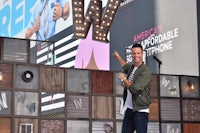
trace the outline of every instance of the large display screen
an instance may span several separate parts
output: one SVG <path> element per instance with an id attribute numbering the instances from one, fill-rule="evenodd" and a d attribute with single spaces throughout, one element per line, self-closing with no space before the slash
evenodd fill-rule
<path id="1" fill-rule="evenodd" d="M 142 44 L 144 49 L 146 50 L 147 64 L 151 69 L 153 73 L 157 73 L 160 71 L 161 74 L 195 75 L 199 75 L 198 49 L 197 20 L 197 9 L 196 0 L 186 1 L 188 0 L 132 0 L 125 6 L 120 8 L 113 24 L 111 31 L 111 42 L 110 48 L 112 53 L 115 49 L 125 58 L 125 48 L 137 42 Z M 122 70 L 118 62 L 113 58 L 111 53 L 110 58 L 111 59 L 110 66 L 110 70 Z M 162 62 L 159 69 L 159 64 L 155 58 Z"/>

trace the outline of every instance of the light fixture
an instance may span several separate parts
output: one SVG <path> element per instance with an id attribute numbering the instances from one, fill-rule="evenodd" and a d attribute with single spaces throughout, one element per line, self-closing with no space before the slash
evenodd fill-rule
<path id="1" fill-rule="evenodd" d="M 189 91 L 193 91 L 195 89 L 195 85 L 194 82 L 193 82 L 189 80 L 187 83 L 188 92 Z"/>
<path id="2" fill-rule="evenodd" d="M 3 73 L 4 72 L 0 71 L 0 81 L 4 80 L 3 79 Z"/>
<path id="3" fill-rule="evenodd" d="M 25 71 L 22 75 L 22 80 L 25 82 L 31 82 L 33 78 L 33 73 L 30 71 L 29 70 Z"/>

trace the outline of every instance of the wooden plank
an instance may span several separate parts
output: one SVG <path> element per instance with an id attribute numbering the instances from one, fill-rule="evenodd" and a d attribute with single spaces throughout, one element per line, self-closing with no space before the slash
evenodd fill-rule
<path id="1" fill-rule="evenodd" d="M 0 118 L 0 129 L 1 131 L 0 132 L 3 133 L 11 133 L 11 119 L 9 118 Z"/>
<path id="2" fill-rule="evenodd" d="M 161 111 L 160 109 L 161 116 L 161 120 L 169 120 L 180 121 L 180 100 L 178 99 L 160 99 L 161 101 L 160 100 Z"/>
<path id="3" fill-rule="evenodd" d="M 69 95 L 67 98 L 67 117 L 70 118 L 89 118 L 89 97 L 87 96 L 83 96 L 79 95 L 77 96 L 73 95 Z"/>
<path id="4" fill-rule="evenodd" d="M 65 72 L 64 74 L 64 69 L 60 68 L 46 67 L 41 67 L 41 71 L 40 69 L 41 76 L 40 81 L 41 79 L 41 84 L 42 90 L 47 90 L 51 91 L 49 90 L 56 91 L 64 91 L 64 78 Z"/>
<path id="5" fill-rule="evenodd" d="M 152 98 L 152 100 L 151 98 L 152 102 L 149 108 L 150 108 L 149 119 L 151 121 L 159 121 L 159 112 L 158 103 L 158 99 Z"/>
<path id="6" fill-rule="evenodd" d="M 6 61 L 18 62 L 22 62 L 27 63 L 29 60 L 28 53 L 29 45 L 27 40 L 11 39 L 10 37 L 9 39 L 5 38 L 4 41 L 3 58 L 3 60 Z"/>
<path id="7" fill-rule="evenodd" d="M 99 96 L 92 96 L 92 118 L 107 119 L 113 119 L 113 97 Z"/>

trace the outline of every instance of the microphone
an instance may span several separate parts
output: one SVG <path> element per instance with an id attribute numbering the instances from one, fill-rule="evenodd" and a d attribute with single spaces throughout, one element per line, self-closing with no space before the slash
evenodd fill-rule
<path id="1" fill-rule="evenodd" d="M 159 64 L 160 66 L 162 63 L 154 54 L 153 59 L 155 59 Z"/>

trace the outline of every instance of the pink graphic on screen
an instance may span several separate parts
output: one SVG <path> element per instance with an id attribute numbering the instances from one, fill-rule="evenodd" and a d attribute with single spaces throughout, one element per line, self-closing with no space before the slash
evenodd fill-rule
<path id="1" fill-rule="evenodd" d="M 110 65 L 109 54 L 110 45 L 109 43 L 105 43 L 98 41 L 92 40 L 92 29 L 91 27 L 88 33 L 87 38 L 84 39 L 80 41 L 80 43 L 78 47 L 76 56 L 75 61 L 75 68 L 93 69 L 100 70 L 109 70 Z"/>

